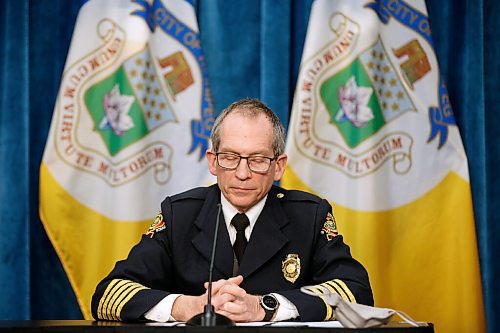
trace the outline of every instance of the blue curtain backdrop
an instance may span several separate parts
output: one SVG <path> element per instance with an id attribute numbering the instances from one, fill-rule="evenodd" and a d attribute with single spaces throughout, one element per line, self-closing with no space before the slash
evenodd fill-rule
<path id="1" fill-rule="evenodd" d="M 0 6 L 0 172 L 0 319 L 81 319 L 81 315 L 75 297 L 57 256 L 48 240 L 38 216 L 38 171 L 66 56 L 80 2 L 63 0 L 3 0 Z M 500 325 L 493 320 L 500 315 L 500 288 L 493 280 L 500 272 L 500 264 L 493 257 L 500 252 L 500 218 L 496 213 L 500 207 L 500 177 L 495 176 L 500 159 L 500 144 L 497 133 L 500 126 L 500 41 L 496 35 L 500 13 L 500 3 L 496 0 L 428 0 L 429 15 L 442 72 L 448 85 L 451 101 L 468 156 L 475 212 L 488 332 L 498 332 Z M 312 0 L 252 0 L 217 1 L 197 0 L 197 11 L 216 112 L 237 99 L 248 96 L 261 98 L 277 112 L 286 125 L 288 119 Z"/>

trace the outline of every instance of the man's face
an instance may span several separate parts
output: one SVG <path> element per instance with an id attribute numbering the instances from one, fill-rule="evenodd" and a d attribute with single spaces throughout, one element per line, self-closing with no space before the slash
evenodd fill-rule
<path id="1" fill-rule="evenodd" d="M 217 165 L 216 152 L 208 150 L 206 154 L 210 172 L 217 177 L 218 185 L 224 195 L 231 204 L 241 212 L 245 212 L 261 200 L 268 192 L 274 181 L 280 180 L 284 172 L 287 157 L 283 154 L 273 161 L 267 173 L 255 173 L 249 169 L 247 160 L 242 158 L 236 170 L 226 170 Z M 218 152 L 228 152 L 237 154 L 245 157 L 250 156 L 258 156 L 275 157 L 272 147 L 273 135 L 273 128 L 269 120 L 262 114 L 255 118 L 243 116 L 237 112 L 228 115 L 221 124 L 220 133 L 220 144 Z"/>

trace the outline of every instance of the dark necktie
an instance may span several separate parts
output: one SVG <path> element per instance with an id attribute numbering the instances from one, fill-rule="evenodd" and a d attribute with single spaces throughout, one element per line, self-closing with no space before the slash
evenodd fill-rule
<path id="1" fill-rule="evenodd" d="M 244 214 L 237 213 L 232 219 L 231 223 L 235 228 L 237 232 L 235 242 L 233 246 L 234 252 L 239 265 L 240 264 L 247 244 L 247 240 L 245 236 L 245 230 L 249 223 L 248 217 Z"/>

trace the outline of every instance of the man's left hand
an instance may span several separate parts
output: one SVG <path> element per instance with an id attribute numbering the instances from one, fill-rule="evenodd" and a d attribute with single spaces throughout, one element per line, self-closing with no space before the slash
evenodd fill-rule
<path id="1" fill-rule="evenodd" d="M 212 295 L 212 302 L 215 306 L 215 311 L 218 313 L 223 315 L 236 322 L 241 322 L 262 321 L 265 315 L 264 311 L 260 304 L 259 296 L 247 294 L 245 290 L 238 285 L 241 283 L 232 283 L 227 279 L 224 284 L 218 289 L 217 293 Z"/>

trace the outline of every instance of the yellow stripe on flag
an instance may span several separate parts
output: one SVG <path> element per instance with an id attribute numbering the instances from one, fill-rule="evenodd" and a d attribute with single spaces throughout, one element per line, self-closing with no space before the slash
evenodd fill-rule
<path id="1" fill-rule="evenodd" d="M 120 221 L 107 218 L 90 209 L 76 200 L 57 183 L 43 163 L 40 172 L 40 216 L 49 237 L 61 261 L 76 295 L 84 316 L 87 320 L 92 319 L 90 308 L 91 298 L 97 284 L 113 267 L 117 259 L 124 259 L 130 250 L 139 240 L 141 234 L 146 231 L 153 218 L 142 221 Z M 73 221 L 83 221 L 78 223 Z"/>
<path id="2" fill-rule="evenodd" d="M 357 211 L 334 204 L 339 231 L 351 247 L 353 255 L 364 264 L 368 271 L 374 292 L 375 306 L 388 307 L 404 311 L 417 320 L 434 322 L 436 332 L 485 332 L 485 324 L 475 229 L 472 223 L 473 217 L 469 183 L 451 171 L 435 188 L 417 200 L 398 208 L 380 212 Z M 282 183 L 284 187 L 314 192 L 288 166 Z"/>

